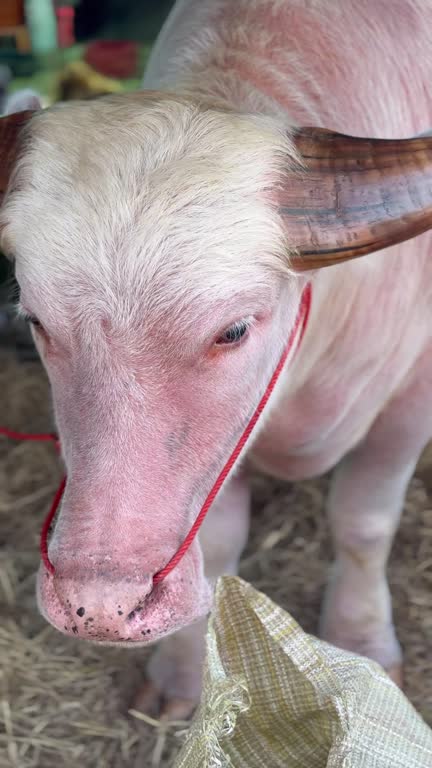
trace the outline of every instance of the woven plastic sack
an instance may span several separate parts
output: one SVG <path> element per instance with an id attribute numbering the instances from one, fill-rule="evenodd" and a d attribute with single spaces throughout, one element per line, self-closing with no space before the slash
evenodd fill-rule
<path id="1" fill-rule="evenodd" d="M 223 577 L 217 584 L 214 612 L 208 630 L 204 693 L 202 700 L 183 748 L 174 765 L 178 768 L 325 768 L 432 768 L 432 732 L 402 693 L 375 663 L 335 648 L 304 633 L 294 619 L 264 595 L 237 577 Z"/>

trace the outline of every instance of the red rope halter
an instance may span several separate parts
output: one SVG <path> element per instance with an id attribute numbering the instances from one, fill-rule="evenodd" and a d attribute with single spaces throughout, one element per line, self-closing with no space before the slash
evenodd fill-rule
<path id="1" fill-rule="evenodd" d="M 298 338 L 297 349 L 301 342 L 307 325 L 311 304 L 312 290 L 309 282 L 304 289 L 295 323 L 290 334 L 286 347 L 265 391 L 244 431 L 227 461 L 216 480 L 188 534 L 178 549 L 169 561 L 153 578 L 154 585 L 162 581 L 177 565 L 193 542 L 209 510 L 227 477 L 238 459 L 250 436 L 274 389 L 295 342 Z M 68 478 L 64 477 L 54 497 L 51 507 L 42 527 L 40 539 L 40 551 L 42 560 L 48 572 L 53 574 L 55 569 L 49 558 L 48 551 L 48 536 L 51 525 L 61 502 Z M 20 433 L 4 428 L 0 428 L 0 434 L 14 440 L 33 441 L 49 441 L 54 442 L 59 450 L 60 445 L 57 435 L 51 433 L 43 434 L 34 434 Z"/>

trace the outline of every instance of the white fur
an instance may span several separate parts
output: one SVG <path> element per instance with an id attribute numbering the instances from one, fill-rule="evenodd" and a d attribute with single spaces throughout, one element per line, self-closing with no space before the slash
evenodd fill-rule
<path id="1" fill-rule="evenodd" d="M 254 278 L 257 287 L 266 285 L 266 272 L 289 271 L 282 224 L 265 198 L 265 189 L 276 182 L 293 151 L 281 122 L 261 115 L 238 116 L 215 106 L 164 95 L 130 98 L 114 96 L 97 102 L 61 106 L 35 117 L 28 131 L 28 148 L 18 166 L 10 195 L 2 214 L 4 241 L 9 251 L 19 255 L 19 269 L 25 270 L 28 281 L 39 279 L 43 267 L 45 287 L 52 293 L 52 304 L 43 312 L 82 313 L 81 297 L 86 299 L 86 312 L 95 316 L 104 308 L 119 326 L 142 321 L 144 312 L 154 316 L 154 308 L 173 317 L 191 302 L 201 303 L 204 289 L 207 307 L 213 302 L 232 297 Z"/>

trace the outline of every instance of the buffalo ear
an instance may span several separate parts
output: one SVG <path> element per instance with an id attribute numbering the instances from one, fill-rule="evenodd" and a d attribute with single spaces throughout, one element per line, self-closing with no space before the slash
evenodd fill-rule
<path id="1" fill-rule="evenodd" d="M 387 247 L 409 239 L 432 228 L 432 136 L 424 135 L 409 139 L 393 140 L 354 138 L 322 129 L 302 128 L 294 134 L 294 143 L 305 168 L 287 174 L 283 188 L 279 191 L 278 208 L 284 222 L 288 245 L 294 252 L 290 262 L 296 271 L 305 271 L 340 263 Z"/>
<path id="2" fill-rule="evenodd" d="M 9 180 L 17 159 L 20 145 L 20 135 L 22 130 L 34 113 L 34 110 L 27 110 L 5 116 L 0 118 L 0 204 L 9 184 Z"/>

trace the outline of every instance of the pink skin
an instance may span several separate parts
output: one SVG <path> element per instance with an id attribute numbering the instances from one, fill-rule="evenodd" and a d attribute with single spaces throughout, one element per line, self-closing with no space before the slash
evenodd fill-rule
<path id="1" fill-rule="evenodd" d="M 44 312 L 21 279 L 24 309 L 44 323 L 44 330 L 35 329 L 35 337 L 50 377 L 57 419 L 68 476 L 67 487 L 48 553 L 55 570 L 53 577 L 41 567 L 38 583 L 38 602 L 43 615 L 60 631 L 103 643 L 150 643 L 196 620 L 209 610 L 211 592 L 204 577 L 202 550 L 197 540 L 168 578 L 152 590 L 152 576 L 166 564 L 185 537 L 204 500 L 247 423 L 287 341 L 300 298 L 284 293 L 289 301 L 286 311 L 278 300 L 270 312 L 258 294 L 256 301 L 255 323 L 239 345 L 216 347 L 215 340 L 230 323 L 230 315 L 218 321 L 218 312 L 207 313 L 214 320 L 202 329 L 197 343 L 192 325 L 189 339 L 182 338 L 186 353 L 173 359 L 169 344 L 143 350 L 138 363 L 129 359 L 127 352 L 117 350 L 108 332 L 98 345 L 105 345 L 106 357 L 99 355 L 95 364 L 85 355 L 80 328 L 74 328 L 73 349 L 66 334 L 44 322 Z M 100 402 L 111 404 L 102 421 L 99 417 Z M 250 303 L 240 310 L 239 318 L 250 315 Z M 266 340 L 274 334 L 279 344 L 270 346 Z M 171 372 L 162 378 L 160 370 Z M 182 339 L 174 339 L 177 349 Z M 221 384 L 214 386 L 216 376 Z"/>

